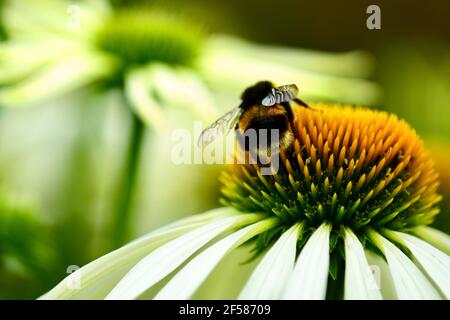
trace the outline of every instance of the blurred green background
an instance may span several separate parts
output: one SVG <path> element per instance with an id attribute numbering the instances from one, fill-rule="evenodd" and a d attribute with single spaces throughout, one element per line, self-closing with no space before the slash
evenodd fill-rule
<path id="1" fill-rule="evenodd" d="M 36 298 L 61 280 L 72 266 L 81 266 L 121 244 L 114 239 L 118 221 L 116 215 L 129 179 L 129 157 L 136 157 L 136 178 L 132 180 L 129 203 L 129 229 L 121 236 L 127 241 L 176 219 L 218 206 L 220 166 L 192 165 L 174 165 L 171 161 L 171 131 L 163 132 L 150 128 L 141 131 L 138 150 L 129 147 L 136 133 L 135 118 L 124 105 L 122 77 L 118 76 L 113 82 L 67 93 L 32 105 L 13 108 L 0 98 L 0 299 L 21 299 Z M 305 48 L 311 65 L 304 66 L 299 62 L 299 74 L 318 83 L 299 82 L 301 91 L 304 85 L 306 101 L 352 102 L 341 91 L 355 83 L 361 96 L 353 102 L 395 113 L 409 122 L 424 140 L 434 158 L 441 177 L 442 211 L 435 225 L 445 231 L 450 232 L 450 170 L 448 166 L 450 149 L 450 1 L 411 2 L 407 1 L 300 1 L 235 0 L 221 1 L 194 0 L 152 1 L 111 1 L 114 12 L 121 12 L 135 7 L 180 14 L 193 24 L 201 27 L 206 35 L 227 34 L 251 41 L 255 45 L 219 43 L 210 54 L 220 60 L 222 51 L 249 68 L 226 73 L 226 68 L 212 75 L 207 72 L 200 73 L 220 113 L 235 106 L 244 83 L 263 73 L 256 67 L 251 67 L 245 57 L 258 57 L 262 70 L 266 67 L 263 61 L 274 65 L 281 78 L 291 66 L 282 58 L 301 54 L 294 48 Z M 0 81 L 12 63 L 2 51 L 16 36 L 9 31 L 8 24 L 15 19 L 7 16 L 6 9 L 15 0 L 0 0 Z M 186 109 L 166 109 L 164 115 L 172 127 L 192 127 L 192 121 L 200 117 Z M 381 30 L 367 30 L 366 25 L 366 7 L 376 3 L 381 9 Z M 332 58 L 322 58 L 323 51 L 332 56 L 355 51 L 348 68 L 333 65 Z M 369 99 L 365 88 L 378 88 L 375 83 L 379 85 L 381 95 Z M 26 42 L 38 41 L 24 31 L 17 37 Z M 0 82 L 0 90 L 11 87 L 11 83 Z M 365 78 L 367 82 L 356 80 L 343 84 L 350 78 Z M 205 60 L 204 69 L 217 65 Z M 105 90 L 103 86 L 110 86 L 119 90 Z M 64 19 L 67 12 L 59 12 Z"/>

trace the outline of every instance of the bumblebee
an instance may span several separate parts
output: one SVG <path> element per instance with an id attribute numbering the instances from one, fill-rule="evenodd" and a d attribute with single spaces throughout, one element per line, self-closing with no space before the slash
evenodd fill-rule
<path id="1" fill-rule="evenodd" d="M 304 102 L 297 97 L 298 87 L 294 84 L 290 84 L 277 87 L 270 81 L 261 81 L 248 88 L 242 93 L 240 105 L 225 114 L 213 123 L 202 132 L 198 141 L 199 145 L 203 145 L 211 143 L 220 134 L 227 134 L 233 129 L 235 129 L 238 140 L 241 146 L 247 151 L 255 151 L 259 153 L 267 150 L 260 150 L 261 146 L 260 141 L 256 141 L 258 150 L 249 150 L 249 145 L 245 143 L 245 133 L 250 129 L 254 129 L 258 133 L 262 129 L 266 129 L 267 135 L 267 140 L 265 144 L 265 149 L 269 149 L 273 143 L 278 143 L 279 148 L 286 150 L 290 149 L 294 140 L 295 120 L 295 116 L 291 106 L 291 101 L 302 107 L 311 108 Z M 271 136 L 271 129 L 278 129 L 278 142 Z"/>

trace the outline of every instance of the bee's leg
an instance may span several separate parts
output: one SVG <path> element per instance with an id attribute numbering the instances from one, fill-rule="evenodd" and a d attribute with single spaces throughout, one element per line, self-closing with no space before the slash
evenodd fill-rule
<path id="1" fill-rule="evenodd" d="M 322 111 L 311 107 L 303 101 L 302 100 L 298 98 L 294 98 L 293 101 L 297 103 L 297 104 L 302 106 L 310 110 L 315 111 Z"/>
<path id="2" fill-rule="evenodd" d="M 297 103 L 297 104 L 302 106 L 306 108 L 310 108 L 305 102 L 298 98 L 294 98 L 293 101 Z"/>

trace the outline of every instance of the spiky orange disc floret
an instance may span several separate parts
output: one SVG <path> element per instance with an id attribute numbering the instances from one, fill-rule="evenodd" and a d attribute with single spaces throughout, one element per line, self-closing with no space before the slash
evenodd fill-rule
<path id="1" fill-rule="evenodd" d="M 425 224 L 430 224 L 439 211 L 436 205 L 440 198 L 436 191 L 438 187 L 438 176 L 433 167 L 433 163 L 416 133 L 408 124 L 394 115 L 378 111 L 347 106 L 329 106 L 321 104 L 312 106 L 323 111 L 316 112 L 303 108 L 295 108 L 297 130 L 293 150 L 282 154 L 280 168 L 276 174 L 267 176 L 261 175 L 257 166 L 248 164 L 244 165 L 234 165 L 231 170 L 222 176 L 224 203 L 245 211 L 257 212 L 261 211 L 276 215 L 288 224 L 303 220 L 312 226 L 317 226 L 324 221 L 330 221 L 334 226 L 345 225 L 356 231 L 369 226 L 375 228 L 386 227 L 397 230 Z"/>

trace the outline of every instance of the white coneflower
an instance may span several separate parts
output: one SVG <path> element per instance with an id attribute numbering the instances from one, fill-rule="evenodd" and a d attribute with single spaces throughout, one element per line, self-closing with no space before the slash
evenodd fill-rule
<path id="1" fill-rule="evenodd" d="M 0 76 L 0 101 L 2 106 L 21 106 L 37 103 L 75 90 L 95 86 L 104 89 L 123 88 L 127 102 L 134 112 L 147 124 L 160 129 L 165 126 L 161 105 L 170 104 L 175 99 L 178 104 L 191 109 L 206 120 L 216 115 L 214 104 L 206 88 L 194 70 L 195 62 L 199 55 L 205 38 L 202 28 L 174 15 L 168 14 L 161 10 L 145 8 L 114 11 L 107 1 L 81 1 L 76 3 L 45 0 L 32 2 L 17 0 L 8 3 L 4 9 L 4 16 L 8 37 L 0 49 L 0 65 L 2 72 Z M 175 95 L 170 99 L 165 97 L 167 86 L 171 86 Z M 193 104 L 192 95 L 202 98 L 201 103 Z"/>
<path id="2" fill-rule="evenodd" d="M 297 133 L 292 154 L 281 154 L 283 166 L 272 176 L 263 176 L 255 165 L 235 165 L 223 177 L 223 202 L 227 207 L 187 218 L 146 235 L 90 263 L 68 277 L 41 298 L 48 299 L 134 299 L 149 293 L 150 289 L 163 285 L 155 295 L 154 299 L 189 299 L 223 258 L 233 250 L 242 245 L 253 246 L 256 255 L 264 255 L 236 299 L 323 299 L 327 298 L 368 299 L 394 298 L 403 299 L 449 299 L 450 292 L 450 236 L 427 226 L 438 212 L 436 205 L 441 198 L 436 192 L 439 181 L 432 162 L 421 141 L 407 124 L 393 115 L 360 108 L 314 105 L 323 112 L 311 112 L 305 109 L 296 109 Z M 392 285 L 396 290 L 388 292 Z"/>

